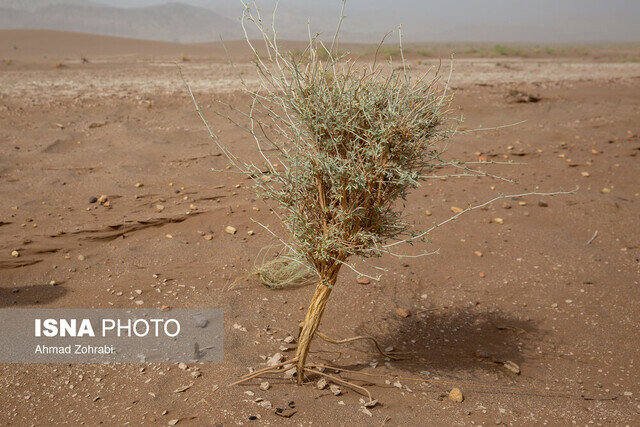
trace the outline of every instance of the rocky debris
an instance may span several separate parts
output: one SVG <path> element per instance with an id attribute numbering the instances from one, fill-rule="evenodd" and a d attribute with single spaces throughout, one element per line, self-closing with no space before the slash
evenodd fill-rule
<path id="1" fill-rule="evenodd" d="M 142 187 L 144 184 L 140 182 L 136 182 L 138 183 L 135 183 L 135 187 L 138 188 Z"/>
<path id="2" fill-rule="evenodd" d="M 450 209 L 454 214 L 458 214 L 463 212 L 465 210 L 463 209 L 455 206 L 451 206 Z"/>
<path id="3" fill-rule="evenodd" d="M 479 257 L 482 257 L 483 255 L 483 253 L 479 251 L 474 251 L 474 254 Z"/>
<path id="4" fill-rule="evenodd" d="M 160 213 L 161 212 L 165 209 L 163 205 L 159 204 L 158 203 L 155 207 L 156 212 Z"/>
<path id="5" fill-rule="evenodd" d="M 14 257 L 19 257 L 20 255 L 20 254 L 17 250 L 13 250 L 11 253 L 11 256 Z"/>
<path id="6" fill-rule="evenodd" d="M 448 395 L 448 396 L 450 400 L 460 403 L 464 400 L 464 397 L 461 391 L 457 388 L 452 388 Z"/>
<path id="7" fill-rule="evenodd" d="M 267 361 L 266 363 L 268 367 L 271 367 L 276 365 L 280 363 L 284 360 L 284 356 L 280 353 L 276 353 L 270 357 Z"/>
<path id="8" fill-rule="evenodd" d="M 514 362 L 508 360 L 502 362 L 504 367 L 508 370 L 518 375 L 519 375 L 521 371 L 519 365 L 518 365 Z"/>
<path id="9" fill-rule="evenodd" d="M 97 200 L 98 203 L 103 204 L 108 201 L 108 196 L 106 195 L 101 195 Z"/>
<path id="10" fill-rule="evenodd" d="M 175 426 L 177 423 L 178 425 L 179 419 L 173 419 L 168 422 L 169 427 L 170 426 Z"/>
<path id="11" fill-rule="evenodd" d="M 430 216 L 432 215 L 431 211 L 427 210 L 425 210 L 425 214 L 426 216 Z"/>
<path id="12" fill-rule="evenodd" d="M 357 279 L 357 283 L 362 285 L 366 285 L 370 284 L 370 279 L 366 277 L 358 277 Z"/>
<path id="13" fill-rule="evenodd" d="M 50 286 L 56 286 L 58 284 L 55 280 L 51 280 L 49 283 Z"/>
<path id="14" fill-rule="evenodd" d="M 342 391 L 340 387 L 334 384 L 331 384 L 329 387 L 331 392 L 336 396 L 338 396 L 342 394 Z"/>
<path id="15" fill-rule="evenodd" d="M 326 388 L 327 387 L 327 383 L 326 379 L 322 378 L 317 381 L 316 386 L 319 390 L 322 390 Z"/>
<path id="16" fill-rule="evenodd" d="M 184 363 L 182 362 L 178 364 L 178 368 L 182 370 L 187 370 L 188 368 L 188 366 Z"/>
<path id="17" fill-rule="evenodd" d="M 547 202 L 543 200 L 539 200 L 538 202 L 538 206 L 541 207 L 548 207 L 548 203 Z"/>
<path id="18" fill-rule="evenodd" d="M 295 367 L 288 369 L 284 372 L 284 378 L 287 379 L 293 379 L 293 378 L 296 374 L 297 371 Z"/>
<path id="19" fill-rule="evenodd" d="M 501 218 L 493 218 L 492 222 L 494 222 L 494 223 L 502 225 L 504 222 L 505 221 Z"/>
<path id="20" fill-rule="evenodd" d="M 589 177 L 590 175 L 590 173 L 586 171 L 582 171 L 584 172 L 581 172 L 581 176 L 584 177 Z"/>
<path id="21" fill-rule="evenodd" d="M 80 261 L 84 261 L 86 259 L 84 255 L 80 254 L 81 255 L 78 255 L 77 259 Z"/>
<path id="22" fill-rule="evenodd" d="M 365 413 L 363 414 L 370 416 L 371 418 L 373 414 L 364 406 L 361 406 L 359 409 L 360 412 Z"/>
<path id="23" fill-rule="evenodd" d="M 225 228 L 225 232 L 232 235 L 236 234 L 237 231 L 235 227 L 231 226 L 226 226 Z"/>
<path id="24" fill-rule="evenodd" d="M 408 309 L 402 308 L 397 308 L 396 311 L 396 315 L 403 318 L 408 318 L 410 315 L 411 317 L 411 313 Z"/>
<path id="25" fill-rule="evenodd" d="M 247 231 L 247 234 L 250 236 L 252 236 L 256 233 L 252 230 L 248 230 L 250 231 Z"/>
<path id="26" fill-rule="evenodd" d="M 192 387 L 193 386 L 193 382 L 192 382 L 188 384 L 188 385 L 180 387 L 174 390 L 174 393 L 181 393 L 186 391 Z"/>
<path id="27" fill-rule="evenodd" d="M 260 390 L 265 391 L 269 390 L 270 386 L 270 383 L 266 381 L 265 382 L 261 382 L 260 387 L 259 385 Z"/>
<path id="28" fill-rule="evenodd" d="M 377 399 L 374 399 L 370 401 L 366 401 L 364 398 L 360 398 L 360 400 L 359 400 L 361 405 L 367 408 L 373 407 L 377 405 L 378 401 Z"/>
<path id="29" fill-rule="evenodd" d="M 293 336 L 289 335 L 283 339 L 283 343 L 284 342 L 288 344 L 292 343 L 295 339 Z"/>
<path id="30" fill-rule="evenodd" d="M 281 409 L 283 408 L 276 408 L 274 412 L 277 415 L 285 418 L 289 418 L 294 415 L 297 411 L 295 409 L 289 408 Z"/>
<path id="31" fill-rule="evenodd" d="M 262 401 L 258 403 L 260 406 L 266 409 L 271 409 L 272 407 L 272 405 L 270 401 Z"/>
<path id="32" fill-rule="evenodd" d="M 92 204 L 97 202 L 98 200 L 98 198 L 94 196 L 91 196 L 89 199 L 89 203 Z"/>

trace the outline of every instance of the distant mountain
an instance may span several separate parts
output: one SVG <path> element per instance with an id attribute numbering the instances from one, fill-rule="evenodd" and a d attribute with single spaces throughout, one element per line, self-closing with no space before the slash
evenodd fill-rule
<path id="1" fill-rule="evenodd" d="M 39 29 L 60 30 L 145 39 L 189 43 L 194 42 L 217 41 L 221 36 L 225 39 L 236 39 L 242 36 L 238 23 L 209 10 L 179 3 L 171 3 L 141 8 L 121 8 L 93 5 L 87 1 L 77 0 L 36 0 L 44 5 L 36 8 L 11 7 L 13 3 L 30 3 L 10 0 L 0 0 L 0 29 Z M 63 4 L 70 2 L 75 4 Z"/>
<path id="2" fill-rule="evenodd" d="M 465 41 L 554 43 L 640 41 L 640 25 L 636 22 L 640 12 L 640 0 L 538 0 L 534 1 L 494 0 L 459 0 L 448 2 L 436 0 L 347 0 L 341 38 L 345 42 L 378 42 L 387 31 L 397 29 L 401 23 L 405 41 Z M 47 29 L 75 31 L 166 41 L 193 42 L 217 41 L 221 34 L 225 40 L 242 38 L 242 32 L 238 23 L 243 7 L 240 0 L 173 0 L 181 3 L 167 3 L 168 0 L 0 0 L 0 29 Z M 279 39 L 306 40 L 308 36 L 307 21 L 313 34 L 320 31 L 325 39 L 332 36 L 340 14 L 341 0 L 280 0 L 276 21 Z M 272 11 L 277 0 L 256 0 L 266 24 L 270 25 Z M 397 42 L 397 37 L 390 36 L 388 42 Z"/>
<path id="3" fill-rule="evenodd" d="M 0 0 L 0 9 L 5 9 L 22 10 L 33 11 L 46 6 L 65 4 L 68 5 L 89 5 L 92 3 L 87 0 Z"/>

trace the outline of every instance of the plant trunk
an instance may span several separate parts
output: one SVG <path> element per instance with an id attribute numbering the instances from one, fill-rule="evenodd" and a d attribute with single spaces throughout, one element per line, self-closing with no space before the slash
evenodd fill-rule
<path id="1" fill-rule="evenodd" d="M 325 307 L 337 278 L 337 273 L 330 278 L 331 288 L 321 281 L 317 286 L 313 297 L 306 314 L 298 339 L 298 343 L 296 355 L 297 359 L 297 364 L 296 368 L 297 374 L 297 382 L 300 386 L 303 382 L 304 376 L 304 368 L 312 339 L 320 323 Z"/>

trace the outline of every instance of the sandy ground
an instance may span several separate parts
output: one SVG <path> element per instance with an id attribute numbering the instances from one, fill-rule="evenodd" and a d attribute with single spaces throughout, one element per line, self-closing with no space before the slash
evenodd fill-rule
<path id="1" fill-rule="evenodd" d="M 569 59 L 460 59 L 452 79 L 456 110 L 464 115 L 468 129 L 527 121 L 515 127 L 456 136 L 452 155 L 473 160 L 478 152 L 489 159 L 522 161 L 527 165 L 494 167 L 495 172 L 519 180 L 515 185 L 489 179 L 452 179 L 428 182 L 410 196 L 406 212 L 418 228 L 448 217 L 451 207 L 483 202 L 501 193 L 580 188 L 575 195 L 500 201 L 432 234 L 430 247 L 441 254 L 403 261 L 383 258 L 379 265 L 389 268 L 379 283 L 357 284 L 355 273 L 343 269 L 320 330 L 335 338 L 367 334 L 407 355 L 406 360 L 386 361 L 367 342 L 337 346 L 315 341 L 310 359 L 375 376 L 341 373 L 369 389 L 380 404 L 364 412 L 358 393 L 343 386 L 340 397 L 309 385 L 298 387 L 279 376 L 270 376 L 271 389 L 259 390 L 260 381 L 226 387 L 251 367 L 264 367 L 264 357 L 283 351 L 284 338 L 295 333 L 313 289 L 309 287 L 274 291 L 247 277 L 261 248 L 274 242 L 253 220 L 276 225 L 274 214 L 249 191 L 249 182 L 236 175 L 210 172 L 227 164 L 208 139 L 177 76 L 174 61 L 180 62 L 216 131 L 238 153 L 249 153 L 252 141 L 212 113 L 212 100 L 217 97 L 241 107 L 247 104 L 236 75 L 217 46 L 182 46 L 46 33 L 46 37 L 0 32 L 0 136 L 0 307 L 140 307 L 222 307 L 225 312 L 225 363 L 180 369 L 175 365 L 0 365 L 0 422 L 7 425 L 96 424 L 221 424 L 492 425 L 589 424 L 638 425 L 640 421 L 639 327 L 640 323 L 640 64 Z M 541 96 L 538 103 L 512 103 L 505 97 L 511 88 Z M 275 408 L 296 407 L 292 418 L 282 418 L 254 401 L 261 397 Z M 453 387 L 461 388 L 465 400 L 460 404 L 441 396 Z M 410 60 L 413 71 L 428 70 L 434 60 Z M 493 359 L 515 362 L 522 370 L 518 376 Z M 108 195 L 110 207 L 89 203 L 90 196 Z M 250 64 L 238 63 L 238 69 L 250 75 Z M 223 232 L 228 224 L 239 230 L 234 236 Z M 407 318 L 396 315 L 398 307 L 411 312 Z M 173 391 L 192 382 L 192 387 L 180 394 Z"/>

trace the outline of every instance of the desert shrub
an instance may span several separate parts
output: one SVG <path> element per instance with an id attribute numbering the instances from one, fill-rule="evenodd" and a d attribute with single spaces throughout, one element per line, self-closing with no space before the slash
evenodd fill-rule
<path id="1" fill-rule="evenodd" d="M 296 356 L 288 362 L 297 364 L 297 380 L 301 384 L 310 343 L 318 327 L 325 307 L 342 267 L 355 268 L 350 262 L 353 258 L 373 258 L 387 255 L 401 258 L 409 255 L 399 253 L 397 247 L 424 239 L 430 231 L 471 210 L 482 207 L 499 198 L 515 196 L 500 196 L 484 204 L 468 208 L 426 230 L 418 232 L 411 228 L 402 213 L 407 194 L 426 179 L 443 177 L 433 174 L 437 169 L 452 168 L 460 173 L 454 176 L 495 176 L 458 160 L 443 160 L 451 136 L 456 132 L 459 121 L 449 115 L 448 81 L 441 81 L 439 73 L 415 76 L 407 71 L 401 41 L 397 51 L 402 64 L 379 62 L 378 58 L 394 53 L 377 46 L 372 63 L 362 64 L 347 55 L 337 55 L 339 27 L 330 44 L 312 36 L 305 49 L 294 55 L 278 46 L 274 30 L 264 24 L 258 12 L 246 6 L 241 24 L 253 23 L 263 35 L 267 53 L 261 52 L 250 42 L 259 83 L 254 85 L 243 80 L 245 91 L 251 99 L 249 111 L 241 111 L 228 104 L 219 103 L 233 110 L 233 123 L 245 130 L 254 139 L 260 161 L 256 163 L 235 156 L 210 128 L 187 85 L 190 95 L 213 140 L 235 168 L 253 179 L 256 194 L 271 203 L 288 236 L 280 236 L 268 226 L 263 226 L 288 249 L 288 258 L 309 266 L 317 281 L 317 287 L 301 327 Z"/>

